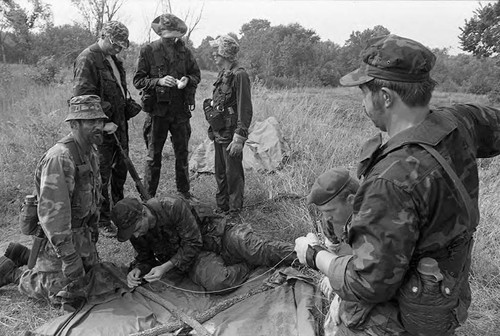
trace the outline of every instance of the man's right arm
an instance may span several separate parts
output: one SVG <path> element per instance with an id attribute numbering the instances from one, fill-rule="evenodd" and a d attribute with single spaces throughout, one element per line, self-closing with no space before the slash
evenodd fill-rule
<path id="1" fill-rule="evenodd" d="M 150 45 L 147 45 L 141 48 L 139 56 L 137 63 L 136 71 L 133 80 L 133 84 L 137 90 L 150 91 L 154 89 L 158 85 L 159 78 L 151 78 L 151 67 L 154 65 L 150 63 L 150 59 L 152 59 L 152 49 Z"/>

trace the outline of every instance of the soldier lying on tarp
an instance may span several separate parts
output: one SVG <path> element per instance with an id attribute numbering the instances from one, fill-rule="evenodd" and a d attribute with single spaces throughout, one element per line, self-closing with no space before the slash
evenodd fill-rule
<path id="1" fill-rule="evenodd" d="M 177 272 L 189 276 L 192 281 L 202 286 L 209 291 L 227 290 L 244 282 L 253 268 L 260 266 L 290 265 L 296 257 L 293 251 L 293 244 L 267 239 L 258 235 L 247 225 L 227 223 L 224 217 L 203 214 L 212 212 L 196 210 L 184 199 L 175 197 L 167 197 L 161 200 L 153 198 L 142 204 L 138 199 L 127 198 L 117 203 L 112 212 L 112 219 L 118 229 L 117 239 L 122 242 L 130 240 L 137 253 L 135 260 L 131 263 L 127 279 L 129 287 L 139 286 L 143 280 L 150 282 L 160 280 L 166 272 Z"/>

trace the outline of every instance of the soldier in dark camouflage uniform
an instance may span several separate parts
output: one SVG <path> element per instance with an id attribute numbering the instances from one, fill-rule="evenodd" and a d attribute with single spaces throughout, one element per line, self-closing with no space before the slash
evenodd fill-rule
<path id="1" fill-rule="evenodd" d="M 220 71 L 213 90 L 213 97 L 204 101 L 204 109 L 211 109 L 221 114 L 222 121 L 219 125 L 211 122 L 208 132 L 209 138 L 214 141 L 215 155 L 215 176 L 217 184 L 217 190 L 216 199 L 219 212 L 228 212 L 232 216 L 237 215 L 243 207 L 244 189 L 245 183 L 243 165 L 243 146 L 248 137 L 249 129 L 252 120 L 253 112 L 251 97 L 251 88 L 249 76 L 244 68 L 240 66 L 236 59 L 239 48 L 238 44 L 231 36 L 223 35 L 209 43 L 214 48 L 213 52 L 214 60 Z"/>
<path id="2" fill-rule="evenodd" d="M 200 70 L 191 51 L 180 38 L 187 32 L 187 26 L 183 21 L 171 14 L 163 14 L 155 19 L 152 23 L 152 29 L 162 38 L 145 45 L 141 49 L 133 82 L 135 87 L 141 91 L 143 110 L 148 114 L 145 120 L 144 129 L 144 136 L 148 153 L 146 161 L 144 181 L 146 189 L 150 196 L 155 196 L 159 182 L 162 162 L 162 151 L 169 132 L 175 156 L 175 175 L 177 191 L 182 196 L 188 199 L 192 196 L 190 192 L 188 157 L 188 146 L 191 133 L 190 118 L 195 105 L 195 92 L 200 79 Z"/>
<path id="3" fill-rule="evenodd" d="M 293 244 L 269 240 L 254 233 L 248 226 L 242 225 L 234 226 L 227 223 L 223 217 L 213 215 L 211 208 L 202 208 L 200 204 L 196 210 L 184 199 L 180 197 L 168 197 L 160 200 L 153 198 L 144 203 L 136 199 L 126 198 L 118 203 L 112 211 L 112 217 L 118 228 L 118 241 L 130 240 L 137 253 L 135 260 L 131 265 L 127 283 L 132 287 L 139 285 L 142 277 L 149 282 L 158 280 L 166 273 L 176 272 L 189 275 L 192 280 L 208 290 L 223 290 L 240 284 L 245 281 L 253 268 L 260 265 L 275 266 L 281 262 L 290 265 L 296 257 L 293 251 Z"/>
<path id="4" fill-rule="evenodd" d="M 476 159 L 497 156 L 500 152 L 500 110 L 474 105 L 454 105 L 430 110 L 429 104 L 435 84 L 429 74 L 435 62 L 433 53 L 418 42 L 394 35 L 375 38 L 363 52 L 363 63 L 359 69 L 343 77 L 340 82 L 346 86 L 359 86 L 364 95 L 363 102 L 365 112 L 379 129 L 388 133 L 389 139 L 384 144 L 380 135 L 368 141 L 363 147 L 358 172 L 363 181 L 354 200 L 354 215 L 348 229 L 348 241 L 352 248 L 352 255 L 340 256 L 320 248 L 313 234 L 296 239 L 296 249 L 299 260 L 328 274 L 332 288 L 341 298 L 339 335 L 453 335 L 456 328 L 465 321 L 471 300 L 471 294 L 468 279 L 470 268 L 473 234 L 478 224 L 478 171 Z M 452 169 L 446 170 L 433 149 L 443 156 Z M 453 170 L 458 177 L 456 182 L 452 180 Z"/>
<path id="5" fill-rule="evenodd" d="M 38 164 L 35 173 L 35 183 L 38 206 L 39 223 L 46 237 L 39 253 L 35 267 L 23 272 L 19 267 L 27 264 L 29 251 L 18 244 L 9 246 L 6 256 L 0 258 L 0 285 L 11 283 L 19 284 L 20 292 L 37 299 L 49 299 L 51 303 L 57 306 L 62 304 L 75 305 L 87 299 L 85 286 L 89 283 L 86 277 L 93 266 L 99 262 L 95 243 L 97 239 L 97 222 L 101 197 L 101 183 L 98 160 L 97 146 L 103 143 L 104 120 L 108 119 L 101 107 L 101 102 L 98 96 L 74 96 L 70 101 L 69 114 L 66 119 L 70 124 L 72 132 L 47 151 Z"/>
<path id="6" fill-rule="evenodd" d="M 99 96 L 104 104 L 110 107 L 103 110 L 109 118 L 117 127 L 116 135 L 122 147 L 128 152 L 128 120 L 125 112 L 127 92 L 126 76 L 123 64 L 116 56 L 122 49 L 129 46 L 128 38 L 129 34 L 128 30 L 122 23 L 115 21 L 109 21 L 103 25 L 100 38 L 97 42 L 84 50 L 77 58 L 74 64 L 74 79 L 73 92 L 74 96 L 91 94 Z M 99 146 L 103 201 L 99 226 L 102 228 L 101 232 L 107 236 L 116 236 L 116 229 L 110 221 L 111 206 L 123 198 L 124 186 L 127 175 L 127 168 L 115 138 L 114 134 L 105 134 L 103 144 Z M 108 192 L 111 188 L 111 198 Z"/>

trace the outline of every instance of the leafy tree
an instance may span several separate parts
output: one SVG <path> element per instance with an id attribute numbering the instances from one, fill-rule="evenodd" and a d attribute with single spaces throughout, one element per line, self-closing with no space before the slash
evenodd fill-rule
<path id="1" fill-rule="evenodd" d="M 0 47 L 2 54 L 3 62 L 6 63 L 6 41 L 10 39 L 18 54 L 17 58 L 22 58 L 23 53 L 30 49 L 30 37 L 31 31 L 39 28 L 44 29 L 52 25 L 52 14 L 50 5 L 44 3 L 40 0 L 27 0 L 27 8 L 22 7 L 13 0 L 3 0 L 0 4 Z"/>
<path id="2" fill-rule="evenodd" d="M 490 3 L 485 6 L 481 5 L 474 13 L 474 15 L 470 20 L 466 20 L 464 27 L 460 27 L 461 33 L 459 37 L 462 48 L 465 51 L 472 52 L 475 56 L 486 57 L 499 54 L 500 48 L 500 0 L 495 3 Z"/>

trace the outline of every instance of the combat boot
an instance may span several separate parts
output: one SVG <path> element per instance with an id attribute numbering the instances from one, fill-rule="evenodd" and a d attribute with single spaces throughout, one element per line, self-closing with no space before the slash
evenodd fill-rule
<path id="1" fill-rule="evenodd" d="M 28 264 L 28 262 L 30 254 L 30 249 L 29 249 L 23 245 L 18 243 L 14 243 L 10 242 L 6 250 L 4 255 L 15 263 L 15 267 L 20 267 Z"/>
<path id="2" fill-rule="evenodd" d="M 21 272 L 21 271 L 16 267 L 14 262 L 8 258 L 4 256 L 3 256 L 1 257 L 0 258 L 0 287 L 7 285 L 11 283 L 18 283 L 20 278 Z"/>

